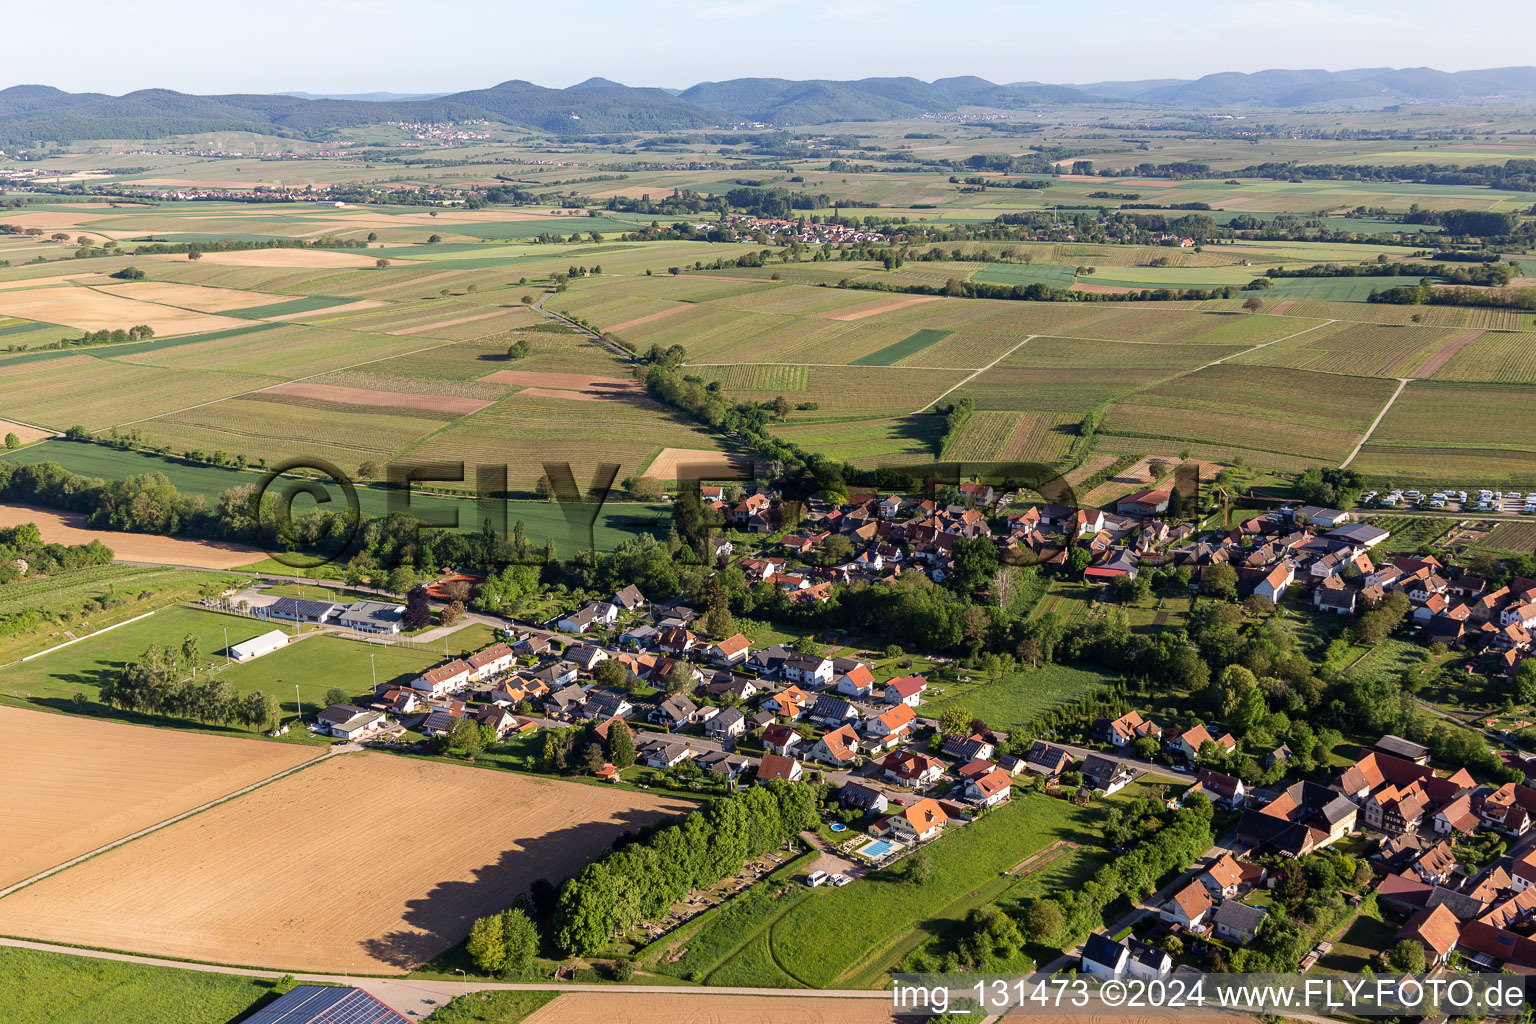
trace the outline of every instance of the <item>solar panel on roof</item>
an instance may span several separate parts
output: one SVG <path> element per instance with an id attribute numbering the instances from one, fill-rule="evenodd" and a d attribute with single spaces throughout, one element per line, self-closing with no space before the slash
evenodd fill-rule
<path id="1" fill-rule="evenodd" d="M 353 988 L 300 985 L 245 1020 L 244 1024 L 400 1024 L 410 1019 L 360 989 Z"/>

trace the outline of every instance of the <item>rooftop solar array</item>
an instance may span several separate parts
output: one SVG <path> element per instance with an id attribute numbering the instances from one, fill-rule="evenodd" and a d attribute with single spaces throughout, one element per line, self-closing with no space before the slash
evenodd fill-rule
<path id="1" fill-rule="evenodd" d="M 408 1024 L 409 1019 L 360 989 L 353 988 L 300 985 L 246 1019 L 244 1024 Z"/>

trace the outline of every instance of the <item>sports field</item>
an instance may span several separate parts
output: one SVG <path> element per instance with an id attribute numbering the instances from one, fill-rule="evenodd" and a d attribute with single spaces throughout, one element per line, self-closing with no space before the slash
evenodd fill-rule
<path id="1" fill-rule="evenodd" d="M 334 758 L 82 863 L 0 900 L 0 933 L 200 960 L 288 969 L 394 974 L 418 967 L 462 939 L 474 918 L 504 908 L 536 878 L 563 879 L 623 832 L 689 809 L 688 802 L 604 787 L 567 783 L 383 754 L 351 754 Z"/>
<path id="2" fill-rule="evenodd" d="M 0 887 L 9 885 L 309 760 L 318 752 L 313 747 L 150 729 L 72 715 L 52 714 L 0 705 L 0 726 L 7 738 L 7 840 L 0 852 Z"/>

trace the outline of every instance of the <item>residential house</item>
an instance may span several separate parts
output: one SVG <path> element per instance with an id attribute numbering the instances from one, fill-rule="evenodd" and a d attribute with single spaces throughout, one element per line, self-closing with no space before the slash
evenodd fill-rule
<path id="1" fill-rule="evenodd" d="M 696 754 L 688 744 L 680 741 L 658 738 L 644 741 L 638 745 L 635 750 L 637 760 L 652 768 L 669 769 Z"/>
<path id="2" fill-rule="evenodd" d="M 1197 771 L 1197 784 L 1191 791 L 1199 791 L 1204 793 L 1214 806 L 1230 810 L 1241 807 L 1245 801 L 1246 789 L 1244 783 L 1238 777 L 1204 768 Z"/>
<path id="3" fill-rule="evenodd" d="M 448 736 L 460 718 L 464 718 L 464 712 L 461 705 L 454 708 L 433 710 L 422 721 L 418 727 L 423 733 L 430 737 Z"/>
<path id="4" fill-rule="evenodd" d="M 1255 937 L 1268 915 L 1263 908 L 1246 905 L 1230 898 L 1217 907 L 1211 919 L 1216 936 L 1245 945 Z"/>
<path id="5" fill-rule="evenodd" d="M 615 592 L 609 603 L 627 612 L 634 612 L 642 609 L 648 604 L 646 599 L 637 586 L 631 584 Z"/>
<path id="6" fill-rule="evenodd" d="M 598 646 L 586 644 L 573 644 L 565 650 L 563 656 L 566 661 L 576 666 L 578 670 L 590 673 L 596 666 L 609 658 L 608 652 Z"/>
<path id="7" fill-rule="evenodd" d="M 915 708 L 921 705 L 921 695 L 927 687 L 927 680 L 922 674 L 891 679 L 886 683 L 882 696 L 883 701 L 888 704 L 905 704 Z"/>
<path id="8" fill-rule="evenodd" d="M 1218 738 L 1212 736 L 1202 724 L 1198 724 L 1174 737 L 1170 743 L 1171 749 L 1190 763 L 1194 762 L 1206 743 L 1216 743 L 1218 747 L 1230 751 L 1236 748 L 1235 739 L 1228 734 Z"/>
<path id="9" fill-rule="evenodd" d="M 583 634 L 589 630 L 614 624 L 618 617 L 618 606 L 606 602 L 591 602 L 581 608 L 559 619 L 556 624 L 557 628 L 563 631 L 579 634 Z"/>
<path id="10" fill-rule="evenodd" d="M 469 656 L 466 660 L 471 670 L 469 677 L 471 681 L 477 682 L 492 678 L 507 671 L 516 664 L 516 656 L 506 643 L 497 643 Z"/>
<path id="11" fill-rule="evenodd" d="M 458 658 L 427 671 L 412 681 L 412 688 L 437 696 L 462 689 L 469 684 L 474 670 L 470 664 Z"/>
<path id="12" fill-rule="evenodd" d="M 1084 974 L 1102 980 L 1130 977 L 1149 980 L 1168 978 L 1173 972 L 1172 958 L 1167 952 L 1128 935 L 1124 942 L 1116 942 L 1105 933 L 1093 933 L 1083 944 L 1081 956 L 1081 969 Z"/>
<path id="13" fill-rule="evenodd" d="M 1423 910 L 1411 916 L 1393 938 L 1392 945 L 1405 940 L 1414 940 L 1424 946 L 1426 957 L 1426 965 L 1431 969 L 1439 967 L 1456 947 L 1461 934 L 1461 923 L 1445 903 Z"/>
<path id="14" fill-rule="evenodd" d="M 849 701 L 827 694 L 822 694 L 817 699 L 810 713 L 811 720 L 831 727 L 854 721 L 860 717 L 859 709 Z"/>
<path id="15" fill-rule="evenodd" d="M 344 740 L 353 741 L 372 735 L 384 729 L 388 723 L 383 713 L 372 710 L 367 710 L 348 704 L 340 704 L 327 707 L 317 715 L 317 729 Z"/>
<path id="16" fill-rule="evenodd" d="M 1146 736 L 1157 739 L 1163 731 L 1156 723 L 1142 718 L 1138 712 L 1133 710 L 1113 720 L 1101 720 L 1098 727 L 1112 746 L 1122 748 L 1130 746 L 1136 739 Z"/>
<path id="17" fill-rule="evenodd" d="M 818 739 L 811 748 L 809 757 L 836 768 L 851 768 L 859 755 L 859 735 L 852 725 L 846 724 L 826 733 Z"/>
<path id="18" fill-rule="evenodd" d="M 731 707 L 724 709 L 705 723 L 705 735 L 728 746 L 745 733 L 745 716 L 740 709 Z"/>
<path id="19" fill-rule="evenodd" d="M 746 637 L 739 633 L 710 645 L 706 651 L 706 657 L 715 664 L 729 666 L 744 662 L 750 654 L 750 643 Z"/>
<path id="20" fill-rule="evenodd" d="M 520 720 L 507 707 L 500 705 L 493 704 L 480 707 L 474 714 L 474 719 L 478 725 L 492 729 L 498 741 L 520 727 Z"/>
<path id="21" fill-rule="evenodd" d="M 910 739 L 916 720 L 916 714 L 909 705 L 898 705 L 883 712 L 866 718 L 862 727 L 867 744 L 874 750 L 884 750 Z"/>
<path id="22" fill-rule="evenodd" d="M 763 756 L 757 769 L 757 780 L 759 784 L 765 784 L 776 779 L 792 782 L 798 780 L 804 772 L 800 762 L 778 754 L 768 753 Z"/>
<path id="23" fill-rule="evenodd" d="M 1056 779 L 1070 767 L 1074 759 L 1072 754 L 1065 749 L 1037 740 L 1032 746 L 1023 760 L 1025 770 L 1050 780 Z"/>
<path id="24" fill-rule="evenodd" d="M 793 750 L 803 742 L 804 737 L 788 725 L 783 723 L 775 722 L 766 726 L 763 735 L 763 742 L 766 749 L 773 753 L 781 755 L 790 755 Z"/>
<path id="25" fill-rule="evenodd" d="M 1162 917 L 1187 929 L 1199 932 L 1203 929 L 1207 917 L 1213 908 L 1213 902 L 1207 889 L 1198 881 L 1191 881 L 1172 896 L 1159 910 Z"/>
<path id="26" fill-rule="evenodd" d="M 992 742 L 978 734 L 967 737 L 946 737 L 941 752 L 963 763 L 974 759 L 991 760 L 995 755 L 995 747 Z"/>
<path id="27" fill-rule="evenodd" d="M 626 718 L 634 712 L 634 707 L 624 692 L 613 690 L 593 690 L 588 693 L 587 700 L 582 710 L 582 717 L 600 720 L 607 720 L 615 717 Z"/>
<path id="28" fill-rule="evenodd" d="M 674 730 L 691 722 L 699 707 L 684 695 L 674 694 L 661 701 L 648 715 L 648 721 L 665 726 L 670 730 Z"/>
<path id="29" fill-rule="evenodd" d="M 966 786 L 965 796 L 985 807 L 991 807 L 1005 802 L 1010 798 L 1012 778 L 1008 772 L 1001 768 L 994 768 L 985 774 L 970 779 Z"/>
<path id="30" fill-rule="evenodd" d="M 927 755 L 908 750 L 900 750 L 887 755 L 880 764 L 886 780 L 908 788 L 919 788 L 932 784 L 940 778 L 944 770 L 944 762 Z"/>
<path id="31" fill-rule="evenodd" d="M 733 779 L 737 778 L 755 763 L 746 756 L 723 751 L 707 751 L 695 758 L 695 763 L 703 770 Z"/>
<path id="32" fill-rule="evenodd" d="M 580 686 L 572 683 L 558 690 L 552 691 L 545 700 L 545 709 L 548 716 L 561 720 L 569 720 L 579 714 L 587 699 L 587 692 Z"/>
<path id="33" fill-rule="evenodd" d="M 1084 759 L 1080 772 L 1083 782 L 1097 792 L 1102 792 L 1107 796 L 1117 792 L 1135 778 L 1135 772 L 1123 762 L 1096 754 L 1089 754 Z"/>
<path id="34" fill-rule="evenodd" d="M 870 699 L 876 681 L 867 667 L 861 664 L 855 666 L 835 679 L 835 691 L 851 699 Z"/>
<path id="35" fill-rule="evenodd" d="M 829 684 L 833 677 L 833 664 L 830 660 L 818 655 L 805 655 L 793 652 L 785 661 L 781 670 L 783 677 L 793 682 L 814 687 L 820 687 Z"/>
<path id="36" fill-rule="evenodd" d="M 1295 582 L 1295 564 L 1288 559 L 1275 566 L 1255 585 L 1253 593 L 1257 596 L 1263 597 L 1276 604 L 1280 603 L 1286 591 Z"/>
<path id="37" fill-rule="evenodd" d="M 1197 877 L 1215 899 L 1230 899 L 1236 895 L 1243 882 L 1243 869 L 1230 853 L 1224 853 Z"/>
<path id="38" fill-rule="evenodd" d="M 871 833 L 910 843 L 927 841 L 937 837 L 948 823 L 949 817 L 936 800 L 923 798 L 883 819 L 870 827 Z"/>
<path id="39" fill-rule="evenodd" d="M 761 706 L 778 716 L 792 721 L 801 717 L 812 704 L 811 697 L 797 686 L 791 686 L 766 698 Z"/>
<path id="40" fill-rule="evenodd" d="M 872 814 L 884 813 L 889 805 L 889 799 L 881 792 L 875 788 L 850 781 L 845 783 L 839 791 L 839 803 L 844 809 L 857 810 Z"/>

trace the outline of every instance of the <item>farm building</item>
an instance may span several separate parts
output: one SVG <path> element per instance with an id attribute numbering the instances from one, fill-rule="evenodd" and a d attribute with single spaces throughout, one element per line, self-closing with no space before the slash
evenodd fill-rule
<path id="1" fill-rule="evenodd" d="M 233 645 L 229 649 L 229 656 L 238 663 L 248 661 L 284 647 L 288 641 L 288 636 L 280 630 L 273 630 L 258 636 Z"/>
<path id="2" fill-rule="evenodd" d="M 1136 492 L 1117 501 L 1116 512 L 1120 515 L 1143 516 L 1154 516 L 1168 511 L 1171 493 L 1163 490 L 1149 489 Z"/>
<path id="3" fill-rule="evenodd" d="M 406 1024 L 410 1019 L 358 988 L 309 985 L 298 985 L 278 999 L 268 1004 L 246 1020 L 246 1024 L 324 1024 L 343 1021 L 353 1024 Z"/>

